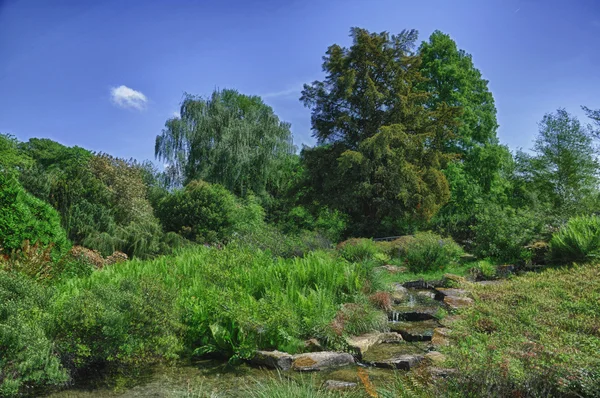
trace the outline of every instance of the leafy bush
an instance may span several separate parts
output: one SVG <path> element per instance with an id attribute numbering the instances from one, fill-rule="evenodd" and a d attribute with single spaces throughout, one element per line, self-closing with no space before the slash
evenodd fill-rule
<path id="1" fill-rule="evenodd" d="M 405 235 L 407 236 L 402 236 L 392 241 L 388 241 L 376 242 L 377 247 L 383 252 L 392 258 L 399 257 L 403 256 L 406 252 L 407 244 L 414 242 L 415 238 L 411 235 Z"/>
<path id="2" fill-rule="evenodd" d="M 431 232 L 419 232 L 414 235 L 414 240 L 410 240 L 406 245 L 405 252 L 403 257 L 408 268 L 413 272 L 418 272 L 440 270 L 445 268 L 449 265 L 458 261 L 463 252 L 460 246 L 453 241 L 452 238 L 443 238 L 438 235 Z"/>
<path id="3" fill-rule="evenodd" d="M 554 260 L 564 262 L 575 262 L 600 257 L 600 217 L 596 216 L 583 216 L 570 219 L 558 232 L 553 235 L 549 243 L 551 256 Z"/>
<path id="4" fill-rule="evenodd" d="M 47 337 L 45 328 L 50 320 L 45 308 L 51 296 L 46 289 L 22 275 L 0 271 L 0 396 L 6 397 L 16 395 L 27 388 L 38 387 L 46 385 L 60 385 L 66 383 L 69 379 L 67 371 L 62 367 L 53 342 Z"/>
<path id="5" fill-rule="evenodd" d="M 28 193 L 22 188 L 13 174 L 0 169 L 0 251 L 7 252 L 21 248 L 22 244 L 26 241 L 43 246 L 53 245 L 55 255 L 63 253 L 70 247 L 65 233 L 60 224 L 60 218 L 58 214 L 51 206 Z"/>
<path id="6" fill-rule="evenodd" d="M 474 275 L 476 279 L 488 280 L 496 277 L 497 270 L 495 265 L 488 259 L 477 261 L 473 267 L 470 271 Z"/>
<path id="7" fill-rule="evenodd" d="M 357 238 L 353 238 L 338 244 L 337 249 L 341 256 L 345 259 L 352 262 L 359 262 L 374 259 L 376 254 L 381 252 L 377 245 L 372 239 Z"/>
<path id="8" fill-rule="evenodd" d="M 528 260 L 531 256 L 524 246 L 541 236 L 543 220 L 537 214 L 523 210 L 493 204 L 489 204 L 477 211 L 475 224 L 471 227 L 474 234 L 474 239 L 472 243 L 472 252 L 480 258 L 490 257 L 505 262 Z"/>
<path id="9" fill-rule="evenodd" d="M 166 231 L 177 232 L 187 239 L 201 243 L 215 243 L 228 239 L 233 232 L 237 214 L 236 210 L 238 205 L 235 196 L 219 184 L 212 184 L 197 180 L 191 182 L 182 190 L 176 191 L 162 199 L 159 204 L 157 213 Z"/>
<path id="10" fill-rule="evenodd" d="M 182 348 L 178 336 L 180 328 L 178 311 L 174 306 L 174 298 L 157 283 L 147 278 L 128 278 L 113 280 L 103 277 L 103 273 L 98 273 L 87 279 L 74 280 L 60 286 L 51 308 L 54 319 L 52 326 L 52 333 L 62 357 L 63 362 L 72 368 L 83 368 L 93 366 L 116 365 L 141 366 L 165 359 L 174 359 Z"/>

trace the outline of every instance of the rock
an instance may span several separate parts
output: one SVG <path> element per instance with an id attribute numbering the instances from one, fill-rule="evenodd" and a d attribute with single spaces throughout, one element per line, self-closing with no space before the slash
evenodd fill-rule
<path id="1" fill-rule="evenodd" d="M 446 296 L 443 300 L 445 304 L 447 304 L 450 308 L 455 310 L 470 306 L 474 303 L 474 300 L 468 297 Z"/>
<path id="2" fill-rule="evenodd" d="M 368 363 L 372 366 L 381 368 L 394 369 L 409 370 L 415 366 L 423 360 L 425 356 L 418 354 L 406 354 L 408 355 L 403 355 L 389 359 L 379 361 L 375 361 Z"/>
<path id="3" fill-rule="evenodd" d="M 292 361 L 291 368 L 297 371 L 314 371 L 350 365 L 355 363 L 354 357 L 348 353 L 322 351 L 320 352 L 300 354 L 292 356 Z"/>
<path id="4" fill-rule="evenodd" d="M 436 293 L 433 291 L 425 290 L 421 290 L 417 292 L 417 295 L 428 298 L 433 299 L 437 298 L 436 297 Z"/>
<path id="5" fill-rule="evenodd" d="M 431 351 L 426 354 L 425 353 L 425 358 L 429 359 L 432 363 L 437 364 L 443 363 L 446 359 L 445 355 L 437 351 Z"/>
<path id="6" fill-rule="evenodd" d="M 431 343 L 434 346 L 446 346 L 450 344 L 449 335 L 449 334 L 451 330 L 447 328 L 435 328 L 433 332 Z"/>
<path id="7" fill-rule="evenodd" d="M 408 289 L 431 289 L 435 286 L 423 280 L 416 280 L 418 281 L 414 281 L 404 282 L 402 286 Z"/>
<path id="8" fill-rule="evenodd" d="M 316 352 L 321 351 L 324 349 L 323 348 L 319 342 L 319 341 L 313 338 L 308 340 L 307 340 L 303 343 L 307 351 L 312 352 Z"/>
<path id="9" fill-rule="evenodd" d="M 432 339 L 434 329 L 440 327 L 440 324 L 435 320 L 425 320 L 427 321 L 405 322 L 394 322 L 390 323 L 390 329 L 400 334 L 404 340 L 409 342 L 426 341 L 431 341 Z"/>
<path id="10" fill-rule="evenodd" d="M 506 278 L 510 275 L 516 272 L 516 265 L 507 264 L 505 265 L 501 265 L 496 268 L 496 273 L 498 277 L 502 278 Z"/>
<path id="11" fill-rule="evenodd" d="M 435 290 L 437 293 L 443 297 L 451 296 L 458 297 L 468 297 L 470 293 L 467 291 L 463 289 L 453 288 L 436 288 Z"/>
<path id="12" fill-rule="evenodd" d="M 284 352 L 276 351 L 257 351 L 254 357 L 250 361 L 251 365 L 262 366 L 274 369 L 289 370 L 292 365 L 292 355 Z"/>
<path id="13" fill-rule="evenodd" d="M 401 284 L 397 283 L 393 285 L 392 286 L 392 291 L 391 296 L 394 303 L 400 303 L 404 301 L 407 298 L 408 294 L 408 290 Z"/>
<path id="14" fill-rule="evenodd" d="M 471 254 L 466 253 L 462 255 L 460 257 L 463 262 L 472 262 L 477 260 L 476 256 L 475 256 Z"/>
<path id="15" fill-rule="evenodd" d="M 327 390 L 340 390 L 353 388 L 357 386 L 357 383 L 351 382 L 342 381 L 334 380 L 328 380 L 323 383 L 323 388 Z"/>
<path id="16" fill-rule="evenodd" d="M 350 348 L 357 352 L 361 357 L 369 348 L 376 344 L 389 343 L 401 342 L 403 340 L 401 335 L 397 333 L 393 332 L 389 332 L 385 333 L 372 333 L 364 334 L 360 336 L 356 336 L 348 337 L 346 341 Z"/>
<path id="17" fill-rule="evenodd" d="M 382 271 L 386 271 L 393 274 L 398 273 L 404 273 L 408 271 L 409 270 L 405 267 L 401 267 L 392 265 L 382 265 L 384 266 L 375 267 L 374 270 Z"/>

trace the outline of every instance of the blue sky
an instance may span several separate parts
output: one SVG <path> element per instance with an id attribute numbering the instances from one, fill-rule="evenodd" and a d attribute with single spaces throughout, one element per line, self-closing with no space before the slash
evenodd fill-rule
<path id="1" fill-rule="evenodd" d="M 473 55 L 474 62 L 488 80 L 497 103 L 500 140 L 512 148 L 529 148 L 543 114 L 561 106 L 581 117 L 580 104 L 600 109 L 600 0 L 443 0 L 437 1 L 319 0 L 212 1 L 94 0 L 0 0 L 0 132 L 15 134 L 21 141 L 33 137 L 47 137 L 68 145 L 76 145 L 126 158 L 154 159 L 154 141 L 167 119 L 177 110 L 184 92 L 206 96 L 215 88 L 235 88 L 244 93 L 261 95 L 283 120 L 291 122 L 296 145 L 311 144 L 310 113 L 298 100 L 302 84 L 322 78 L 321 63 L 327 47 L 334 43 L 349 45 L 349 28 L 355 25 L 373 31 L 398 32 L 406 28 L 418 28 L 421 40 L 426 40 L 433 30 L 438 29 L 450 34 L 460 47 Z"/>

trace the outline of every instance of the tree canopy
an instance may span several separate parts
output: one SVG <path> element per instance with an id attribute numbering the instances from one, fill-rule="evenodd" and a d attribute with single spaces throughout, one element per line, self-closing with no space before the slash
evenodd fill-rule
<path id="1" fill-rule="evenodd" d="M 187 94 L 181 106 L 181 116 L 167 120 L 161 135 L 156 138 L 155 154 L 158 159 L 168 163 L 167 171 L 173 185 L 184 185 L 192 180 L 197 179 L 222 185 L 236 194 L 244 196 L 251 192 L 263 196 L 270 185 L 278 185 L 282 177 L 280 165 L 294 150 L 289 123 L 282 122 L 274 113 L 272 108 L 263 103 L 260 97 L 243 95 L 234 90 L 215 90 L 208 99 Z"/>

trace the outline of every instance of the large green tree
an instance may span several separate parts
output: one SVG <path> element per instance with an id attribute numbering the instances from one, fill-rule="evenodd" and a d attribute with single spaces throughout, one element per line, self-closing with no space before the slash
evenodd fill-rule
<path id="1" fill-rule="evenodd" d="M 174 185 L 183 185 L 192 180 L 198 179 L 222 185 L 238 195 L 245 196 L 250 192 L 264 197 L 270 186 L 277 186 L 283 177 L 281 165 L 294 150 L 289 124 L 279 120 L 271 108 L 265 104 L 260 97 L 243 95 L 234 90 L 215 90 L 209 98 L 205 98 L 186 95 L 181 107 L 180 116 L 167 121 L 161 135 L 156 138 L 155 154 L 158 159 L 168 163 L 168 172 Z"/>
<path id="2" fill-rule="evenodd" d="M 539 125 L 539 132 L 534 144 L 532 155 L 520 151 L 517 156 L 519 166 L 517 171 L 530 189 L 536 191 L 539 197 L 548 203 L 559 218 L 564 220 L 569 217 L 582 212 L 589 211 L 593 206 L 598 193 L 599 173 L 599 165 L 593 139 L 593 132 L 581 124 L 579 120 L 564 109 L 559 109 L 554 113 L 545 115 Z"/>
<path id="3" fill-rule="evenodd" d="M 451 188 L 451 198 L 439 213 L 434 221 L 436 227 L 462 241 L 473 239 L 469 226 L 476 222 L 476 211 L 481 207 L 506 202 L 510 185 L 507 179 L 511 172 L 512 157 L 508 149 L 498 143 L 496 132 L 498 126 L 494 98 L 488 87 L 488 82 L 474 65 L 472 56 L 459 48 L 450 36 L 436 30 L 419 48 L 419 53 L 422 59 L 421 72 L 426 79 L 422 82 L 422 88 L 429 93 L 427 106 L 436 109 L 441 106 L 454 106 L 462 108 L 462 113 L 458 116 L 453 138 L 446 141 L 444 151 L 460 155 L 444 170 Z"/>
<path id="4" fill-rule="evenodd" d="M 443 154 L 454 134 L 460 109 L 443 103 L 435 108 L 428 106 L 430 94 L 422 88 L 426 78 L 421 73 L 421 58 L 414 51 L 417 34 L 413 29 L 393 36 L 386 33 L 373 33 L 354 27 L 351 31 L 353 42 L 349 48 L 333 45 L 329 47 L 323 65 L 326 79 L 304 86 L 301 99 L 312 111 L 312 129 L 321 147 L 303 149 L 303 156 L 307 183 L 312 187 L 308 199 L 349 214 L 353 222 L 351 233 L 373 235 L 398 232 L 412 228 L 407 225 L 430 218 L 448 198 L 448 184 L 441 171 L 451 156 L 447 151 Z"/>

